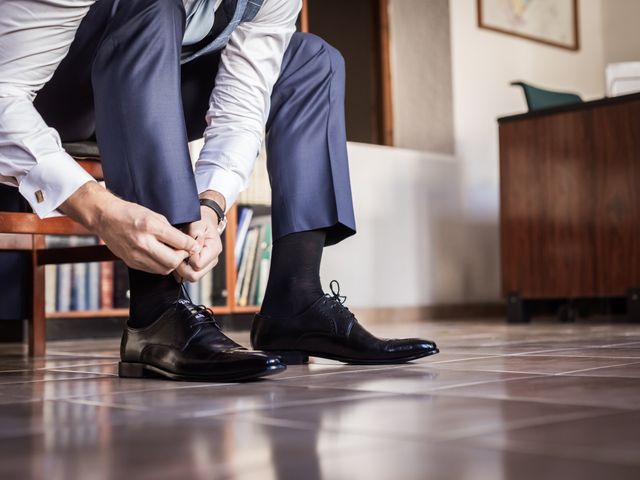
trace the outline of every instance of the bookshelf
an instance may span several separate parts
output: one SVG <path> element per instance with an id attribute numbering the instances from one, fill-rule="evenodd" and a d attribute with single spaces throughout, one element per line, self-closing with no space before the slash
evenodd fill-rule
<path id="1" fill-rule="evenodd" d="M 236 205 L 232 206 L 227 213 L 228 224 L 223 237 L 223 247 L 222 258 L 214 269 L 223 268 L 225 273 L 217 278 L 224 278 L 223 290 L 227 291 L 223 302 L 217 302 L 213 305 L 206 304 L 218 315 L 243 314 L 251 314 L 259 311 L 260 305 L 247 305 L 241 306 L 236 303 L 236 295 L 238 276 L 238 271 L 236 267 L 235 248 L 238 230 L 238 208 L 253 208 L 254 204 L 244 203 L 240 206 Z M 128 316 L 128 308 L 115 308 L 110 306 L 105 308 L 83 310 L 47 311 L 46 318 L 53 319 L 63 318 L 67 319 L 88 318 L 123 317 Z M 263 205 L 256 205 L 262 215 L 269 211 L 269 206 Z"/>

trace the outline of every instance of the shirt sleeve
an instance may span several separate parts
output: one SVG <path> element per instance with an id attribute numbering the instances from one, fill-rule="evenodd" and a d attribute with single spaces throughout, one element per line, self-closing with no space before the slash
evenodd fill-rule
<path id="1" fill-rule="evenodd" d="M 266 0 L 253 21 L 240 24 L 232 34 L 228 44 L 221 54 L 221 61 L 206 117 L 207 125 L 204 135 L 205 143 L 196 165 L 195 175 L 199 194 L 207 190 L 219 191 L 225 198 L 227 209 L 234 203 L 238 195 L 246 186 L 255 162 L 264 134 L 264 129 L 270 107 L 271 92 L 280 72 L 284 53 L 295 30 L 296 19 L 301 8 L 301 0 Z"/>
<path id="2" fill-rule="evenodd" d="M 57 132 L 47 126 L 33 105 L 34 96 L 52 76 L 58 65 L 67 53 L 76 31 L 92 0 L 49 0 L 45 2 L 33 0 L 9 1 L 0 3 L 0 183 L 16 186 L 40 218 L 58 215 L 57 208 L 84 183 L 94 180 L 63 149 Z"/>

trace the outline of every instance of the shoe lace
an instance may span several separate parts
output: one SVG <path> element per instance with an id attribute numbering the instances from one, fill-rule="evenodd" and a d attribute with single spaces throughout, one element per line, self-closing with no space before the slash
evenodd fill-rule
<path id="1" fill-rule="evenodd" d="M 206 324 L 211 324 L 220 330 L 221 328 L 214 316 L 212 309 L 203 305 L 198 305 L 194 304 L 184 285 L 183 281 L 181 284 L 181 292 L 191 305 L 187 305 L 190 315 L 189 319 L 197 319 L 198 316 L 205 316 L 202 320 L 199 319 L 189 325 L 191 328 Z"/>
<path id="2" fill-rule="evenodd" d="M 334 279 L 330 282 L 329 287 L 331 291 L 331 294 L 325 293 L 325 297 L 330 300 L 329 305 L 330 308 L 348 316 L 350 318 L 357 321 L 354 314 L 344 305 L 346 301 L 347 297 L 344 295 L 340 295 L 340 286 L 338 281 Z"/>

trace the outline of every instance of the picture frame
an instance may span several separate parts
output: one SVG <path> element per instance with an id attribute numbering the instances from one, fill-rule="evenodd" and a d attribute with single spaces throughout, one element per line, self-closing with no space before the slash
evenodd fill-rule
<path id="1" fill-rule="evenodd" d="M 485 29 L 529 40 L 548 45 L 573 51 L 579 50 L 579 7 L 578 0 L 477 0 L 477 15 L 479 28 Z"/>

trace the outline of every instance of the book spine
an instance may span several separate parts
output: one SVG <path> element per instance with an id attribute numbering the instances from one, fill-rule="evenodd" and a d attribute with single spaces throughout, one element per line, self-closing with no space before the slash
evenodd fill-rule
<path id="1" fill-rule="evenodd" d="M 263 247 L 265 229 L 265 225 L 261 224 L 258 228 L 258 236 L 255 250 L 253 253 L 253 266 L 251 274 L 251 279 L 247 301 L 248 304 L 252 305 L 256 305 L 256 292 L 259 279 L 259 271 L 261 254 Z"/>
<path id="2" fill-rule="evenodd" d="M 242 260 L 239 267 L 237 279 L 236 283 L 235 296 L 235 303 L 240 305 L 240 301 L 242 292 L 242 289 L 246 275 L 248 259 L 248 255 L 244 254 L 247 252 L 243 252 L 242 255 Z M 253 230 L 251 228 L 247 234 L 247 241 L 244 243 L 246 244 L 244 250 L 246 251 L 247 245 L 249 243 L 249 239 L 252 235 Z"/>
<path id="3" fill-rule="evenodd" d="M 109 309 L 113 308 L 113 284 L 114 280 L 113 275 L 113 262 L 102 262 L 100 265 L 100 307 L 104 309 Z"/>
<path id="4" fill-rule="evenodd" d="M 84 263 L 78 263 L 76 264 L 72 264 L 72 291 L 71 310 L 78 311 L 83 311 L 87 310 L 86 294 L 87 276 L 87 265 Z"/>
<path id="5" fill-rule="evenodd" d="M 57 265 L 45 265 L 45 312 L 54 312 L 56 309 L 57 279 Z"/>
<path id="6" fill-rule="evenodd" d="M 262 303 L 266 289 L 270 266 L 272 246 L 272 228 L 270 222 L 265 225 L 264 248 L 261 254 L 259 276 L 259 285 L 256 297 L 256 304 L 259 305 Z"/>
<path id="7" fill-rule="evenodd" d="M 243 208 L 240 213 L 237 231 L 235 248 L 234 249 L 236 268 L 237 269 L 241 262 L 245 244 L 252 217 L 253 217 L 253 210 L 250 208 Z"/>
<path id="8" fill-rule="evenodd" d="M 251 281 L 251 277 L 253 272 L 253 265 L 255 261 L 255 252 L 257 245 L 259 231 L 258 227 L 253 227 L 251 230 L 251 234 L 247 241 L 247 251 L 243 254 L 247 256 L 247 266 L 245 272 L 245 277 L 242 284 L 242 290 L 239 303 L 240 306 L 247 306 Z"/>
<path id="9" fill-rule="evenodd" d="M 72 281 L 72 264 L 60 264 L 57 269 L 57 287 L 56 310 L 58 311 L 65 312 L 70 311 L 71 307 Z"/>
<path id="10" fill-rule="evenodd" d="M 88 281 L 87 286 L 87 309 L 93 311 L 100 309 L 100 264 L 96 262 L 92 262 L 87 265 L 87 277 Z"/>

